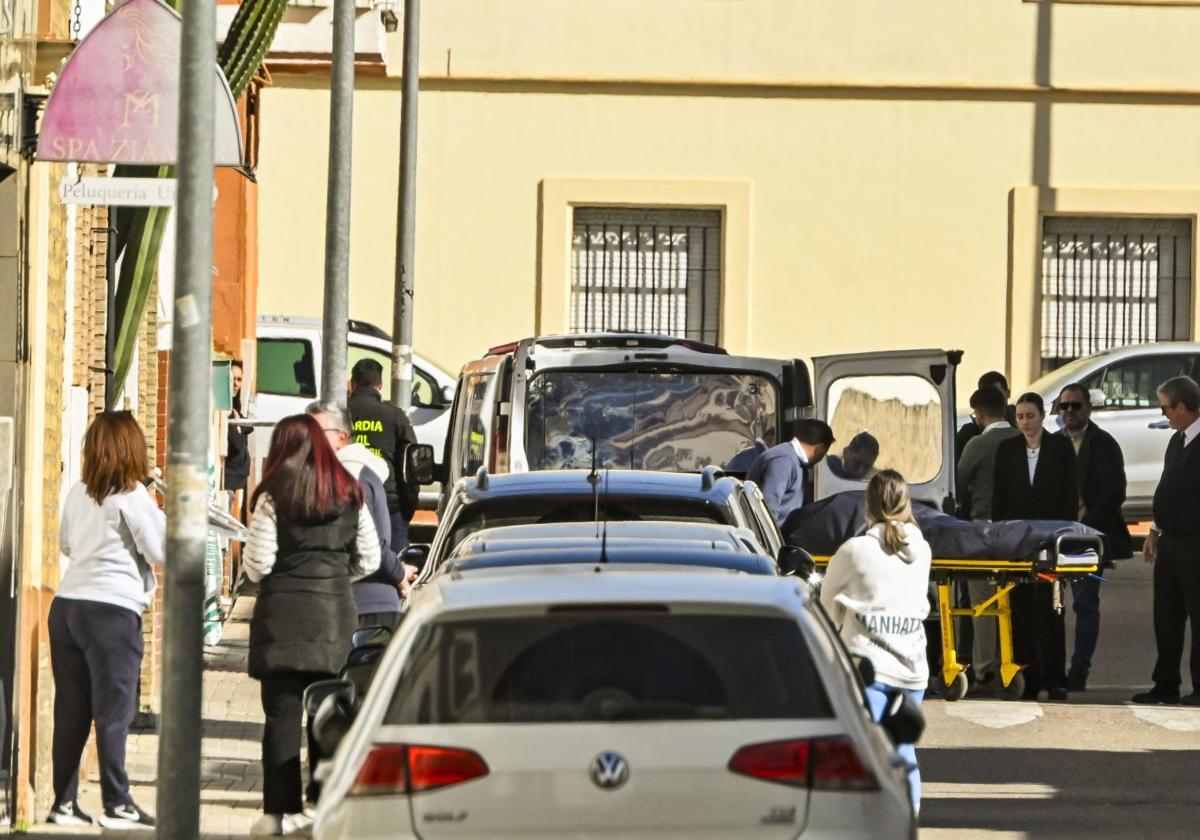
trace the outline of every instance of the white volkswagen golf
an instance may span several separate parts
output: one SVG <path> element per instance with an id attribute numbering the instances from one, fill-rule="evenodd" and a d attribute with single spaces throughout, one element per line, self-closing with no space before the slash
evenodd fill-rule
<path id="1" fill-rule="evenodd" d="M 870 720 L 854 669 L 800 580 L 707 570 L 674 570 L 598 564 L 493 569 L 439 576 L 405 620 L 376 672 L 371 688 L 326 772 L 314 828 L 316 838 L 603 838 L 902 838 L 916 835 L 902 764 L 882 728 Z M 349 713 L 331 696 L 317 715 L 317 737 L 328 750 L 347 724 Z"/>

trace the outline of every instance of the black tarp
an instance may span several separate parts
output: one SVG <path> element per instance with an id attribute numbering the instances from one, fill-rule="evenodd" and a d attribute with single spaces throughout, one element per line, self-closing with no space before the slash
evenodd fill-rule
<path id="1" fill-rule="evenodd" d="M 924 503 L 913 503 L 914 514 L 935 558 L 965 558 L 1018 560 L 1031 558 L 1044 548 L 1051 547 L 1060 534 L 1101 536 L 1099 531 L 1075 522 L 1051 520 L 1019 520 L 979 523 L 960 520 Z M 787 519 L 782 528 L 783 536 L 789 544 L 801 547 L 813 555 L 831 555 L 846 541 L 865 532 L 865 491 L 850 491 L 840 493 L 794 511 Z"/>

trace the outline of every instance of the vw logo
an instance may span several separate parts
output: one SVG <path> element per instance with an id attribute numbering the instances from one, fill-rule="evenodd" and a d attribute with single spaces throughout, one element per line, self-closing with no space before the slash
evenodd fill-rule
<path id="1" fill-rule="evenodd" d="M 629 765 L 624 757 L 613 751 L 605 751 L 596 756 L 590 764 L 589 773 L 591 779 L 596 786 L 604 790 L 615 790 L 619 788 L 627 781 L 629 774 Z"/>

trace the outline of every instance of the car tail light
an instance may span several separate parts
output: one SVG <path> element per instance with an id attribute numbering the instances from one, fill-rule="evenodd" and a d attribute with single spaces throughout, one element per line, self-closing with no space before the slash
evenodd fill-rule
<path id="1" fill-rule="evenodd" d="M 377 745 L 372 747 L 360 769 L 350 793 L 351 796 L 364 796 L 405 793 L 407 789 L 408 780 L 406 747 L 402 745 Z"/>
<path id="2" fill-rule="evenodd" d="M 728 767 L 732 772 L 763 780 L 801 787 L 808 786 L 809 740 L 798 739 L 750 745 L 742 748 L 730 760 Z"/>
<path id="3" fill-rule="evenodd" d="M 847 737 L 814 738 L 811 749 L 812 780 L 811 787 L 816 790 L 837 791 L 874 791 L 880 788 L 872 772 L 866 767 L 851 741 Z"/>
<path id="4" fill-rule="evenodd" d="M 360 796 L 410 794 L 458 784 L 487 775 L 489 769 L 481 756 L 473 751 L 455 748 L 421 745 L 386 744 L 373 746 L 360 770 L 349 795 Z"/>
<path id="5" fill-rule="evenodd" d="M 879 789 L 878 782 L 859 756 L 852 742 L 844 736 L 810 739 L 795 739 L 749 745 L 740 749 L 730 760 L 728 768 L 732 772 L 758 779 L 798 787 L 829 791 L 870 791 Z"/>
<path id="6" fill-rule="evenodd" d="M 487 775 L 489 769 L 481 756 L 470 750 L 428 746 L 409 746 L 408 751 L 408 759 L 410 792 L 418 792 L 458 784 Z"/>

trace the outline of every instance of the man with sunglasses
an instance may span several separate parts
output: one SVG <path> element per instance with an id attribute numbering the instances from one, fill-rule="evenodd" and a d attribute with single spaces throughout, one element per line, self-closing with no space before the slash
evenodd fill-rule
<path id="1" fill-rule="evenodd" d="M 1079 521 L 1102 532 L 1105 537 L 1105 561 L 1132 557 L 1132 541 L 1122 513 L 1122 506 L 1126 497 L 1126 476 L 1122 450 L 1115 439 L 1091 420 L 1092 406 L 1088 388 L 1073 382 L 1063 388 L 1056 402 L 1056 407 L 1063 424 L 1062 434 L 1069 438 L 1075 449 L 1080 504 Z M 1098 640 L 1100 624 L 1100 579 L 1089 576 L 1072 581 L 1075 619 L 1074 649 L 1068 674 L 1068 690 L 1084 691 Z"/>
<path id="2" fill-rule="evenodd" d="M 1165 382 L 1156 390 L 1161 409 L 1174 433 L 1166 449 L 1163 473 L 1156 488 L 1153 503 L 1154 523 L 1143 547 L 1144 561 L 1153 564 L 1153 618 L 1157 657 L 1153 673 L 1154 687 L 1131 698 L 1134 703 L 1200 705 L 1200 444 L 1195 443 L 1200 434 L 1200 386 L 1188 376 L 1177 376 Z M 1185 627 L 1191 622 L 1190 669 L 1194 692 L 1181 698 L 1181 663 L 1184 647 Z"/>

